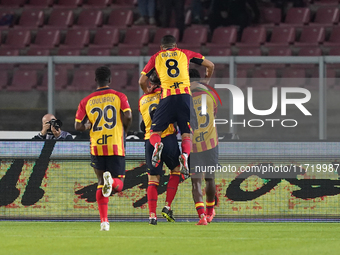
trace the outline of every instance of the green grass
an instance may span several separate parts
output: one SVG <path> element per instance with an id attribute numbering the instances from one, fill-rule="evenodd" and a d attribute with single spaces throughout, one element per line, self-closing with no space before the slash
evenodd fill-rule
<path id="1" fill-rule="evenodd" d="M 118 254 L 122 255 L 129 254 L 196 254 L 212 255 L 217 254 L 243 254 L 247 255 L 258 254 L 297 254 L 301 255 L 308 254 L 338 254 L 340 247 L 340 224 L 336 223 L 220 223 L 214 222 L 207 226 L 197 226 L 193 223 L 173 223 L 159 222 L 157 226 L 150 226 L 145 222 L 111 222 L 111 229 L 108 233 L 99 231 L 100 223 L 90 222 L 0 222 L 0 254 L 32 254 L 36 255 L 57 254 Z"/>

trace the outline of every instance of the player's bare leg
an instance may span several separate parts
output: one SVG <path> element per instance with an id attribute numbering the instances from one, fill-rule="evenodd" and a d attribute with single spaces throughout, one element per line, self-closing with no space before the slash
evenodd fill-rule
<path id="1" fill-rule="evenodd" d="M 149 212 L 149 225 L 157 225 L 157 218 L 156 213 L 158 194 L 158 187 L 160 179 L 160 175 L 148 175 L 148 186 L 147 193 Z"/>
<path id="2" fill-rule="evenodd" d="M 214 210 L 215 203 L 215 199 L 216 189 L 215 182 L 214 178 L 205 178 L 206 186 L 205 190 L 206 192 L 206 212 L 207 222 L 210 223 L 213 219 L 215 215 L 215 208 Z"/>
<path id="3" fill-rule="evenodd" d="M 161 160 L 161 155 L 163 148 L 163 144 L 161 141 L 161 135 L 162 131 L 158 132 L 153 132 L 152 130 L 151 134 L 150 139 L 149 138 L 151 144 L 154 146 L 154 151 L 152 157 L 152 165 L 157 168 Z"/>
<path id="4" fill-rule="evenodd" d="M 206 225 L 208 224 L 207 221 L 204 208 L 203 197 L 201 185 L 202 181 L 201 175 L 196 175 L 198 176 L 191 177 L 192 187 L 192 191 L 193 199 L 195 203 L 196 211 L 197 209 L 198 216 L 200 219 L 198 223 L 195 225 Z"/>
<path id="5" fill-rule="evenodd" d="M 180 180 L 180 167 L 178 166 L 172 170 L 171 171 L 168 184 L 167 185 L 167 189 L 165 205 L 162 210 L 162 214 L 164 218 L 166 218 L 168 222 L 175 222 L 175 219 L 173 215 L 173 210 L 171 210 L 171 204 L 177 192 L 177 190 Z"/>
<path id="6" fill-rule="evenodd" d="M 181 144 L 182 149 L 182 153 L 179 157 L 180 167 L 180 171 L 187 179 L 189 176 L 188 158 L 190 154 L 192 144 L 191 141 L 192 137 L 190 133 L 183 133 L 182 136 L 182 146 Z"/>

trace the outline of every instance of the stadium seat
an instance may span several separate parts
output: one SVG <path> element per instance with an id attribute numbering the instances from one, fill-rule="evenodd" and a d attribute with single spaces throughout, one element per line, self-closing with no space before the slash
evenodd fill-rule
<path id="1" fill-rule="evenodd" d="M 288 47 L 271 47 L 273 48 L 268 48 L 268 56 L 292 56 L 292 50 Z M 277 69 L 279 68 L 283 68 L 287 65 L 286 64 L 272 63 L 268 64 L 261 64 L 261 67 L 264 68 L 273 68 Z"/>
<path id="2" fill-rule="evenodd" d="M 149 46 L 153 47 L 157 46 L 159 50 L 159 48 L 161 43 L 161 39 L 166 35 L 171 35 L 175 37 L 177 41 L 179 38 L 179 30 L 176 28 L 158 28 L 156 32 L 152 41 L 149 45 Z"/>
<path id="3" fill-rule="evenodd" d="M 117 56 L 139 56 L 141 55 L 141 51 L 140 49 L 132 48 L 128 47 L 130 48 L 120 48 L 119 47 Z M 129 70 L 137 67 L 139 65 L 135 64 L 132 64 L 132 63 L 130 64 L 123 64 L 115 65 L 113 66 L 120 69 L 124 69 Z"/>
<path id="4" fill-rule="evenodd" d="M 324 46 L 339 47 L 340 45 L 340 27 L 333 27 L 329 40 L 323 43 Z"/>
<path id="5" fill-rule="evenodd" d="M 7 6 L 16 7 L 23 6 L 25 4 L 26 0 L 1 0 L 1 5 L 3 6 Z"/>
<path id="6" fill-rule="evenodd" d="M 2 24 L 0 27 L 0 33 L 3 30 L 7 30 L 9 27 L 13 25 L 15 19 L 15 15 L 13 9 L 0 9 L 0 20 Z"/>
<path id="7" fill-rule="evenodd" d="M 128 9 L 115 9 L 113 10 L 112 10 L 109 16 L 109 18 L 107 24 L 103 26 L 105 27 L 106 26 L 120 28 L 125 28 L 132 25 L 133 19 L 133 11 Z"/>
<path id="8" fill-rule="evenodd" d="M 261 50 L 258 46 L 258 48 L 244 47 L 245 48 L 240 48 L 238 52 L 238 56 L 261 56 Z M 238 68 L 244 69 L 245 68 L 247 69 L 254 68 L 256 64 L 240 64 L 239 63 Z"/>
<path id="9" fill-rule="evenodd" d="M 332 6 L 339 5 L 339 1 L 337 0 L 316 0 L 318 1 L 314 1 L 314 4 L 317 6 Z"/>
<path id="10" fill-rule="evenodd" d="M 111 55 L 111 51 L 110 48 L 104 49 L 106 48 L 89 48 L 87 52 L 87 55 L 90 56 L 109 56 Z"/>
<path id="11" fill-rule="evenodd" d="M 319 68 L 312 70 L 310 79 L 307 79 L 305 86 L 307 89 L 314 90 L 319 90 Z M 325 88 L 328 89 L 333 86 L 336 86 L 337 81 L 336 76 L 336 70 L 332 69 L 327 69 L 326 74 L 326 78 L 325 80 L 326 84 L 324 85 L 328 86 Z"/>
<path id="12" fill-rule="evenodd" d="M 258 69 L 253 72 L 253 79 L 251 79 L 251 86 L 252 86 L 254 90 L 267 90 L 276 85 L 277 81 L 276 69 Z"/>
<path id="13" fill-rule="evenodd" d="M 24 48 L 30 44 L 31 36 L 30 31 L 27 29 L 23 28 L 17 29 L 12 29 L 8 31 L 8 34 L 5 43 L 1 45 L 2 48 L 6 48 L 19 49 Z"/>
<path id="14" fill-rule="evenodd" d="M 72 26 L 74 17 L 72 10 L 64 9 L 52 9 L 52 11 L 49 17 L 49 19 L 47 24 L 45 27 L 65 28 Z"/>
<path id="15" fill-rule="evenodd" d="M 22 70 L 18 69 L 20 70 L 15 71 L 13 75 L 13 77 L 12 84 L 9 86 L 7 88 L 8 91 L 28 91 L 34 88 L 37 84 L 37 71 L 35 70 Z"/>
<path id="16" fill-rule="evenodd" d="M 304 46 L 315 46 L 321 44 L 325 39 L 325 31 L 324 27 L 304 27 L 302 30 L 299 42 L 295 42 L 294 45 L 299 47 Z"/>
<path id="17" fill-rule="evenodd" d="M 310 20 L 311 13 L 309 8 L 290 8 L 287 12 L 286 18 L 284 23 L 280 23 L 280 26 L 291 26 L 301 27 L 304 25 L 308 24 Z"/>
<path id="18" fill-rule="evenodd" d="M 17 49 L 1 49 L 0 47 L 0 56 L 19 56 L 19 50 Z M 13 69 L 15 65 L 13 64 L 11 64 L 7 63 L 9 64 L 3 63 L 5 64 L 0 64 L 0 70 L 11 70 Z"/>
<path id="19" fill-rule="evenodd" d="M 91 91 L 95 89 L 96 88 L 95 79 L 95 70 L 91 69 L 87 69 L 83 68 L 85 69 L 78 69 L 74 70 L 73 75 L 73 79 L 70 85 L 66 89 L 70 91 Z M 115 82 L 114 78 L 113 81 Z"/>
<path id="20" fill-rule="evenodd" d="M 264 26 L 269 27 L 276 25 L 278 25 L 281 21 L 281 10 L 278 8 L 272 8 L 268 7 L 270 8 L 262 8 L 261 11 L 261 24 L 262 22 Z"/>
<path id="21" fill-rule="evenodd" d="M 137 0 L 116 0 L 114 1 L 113 2 L 113 7 L 135 7 L 133 6 L 137 5 Z"/>
<path id="22" fill-rule="evenodd" d="M 331 26 L 338 23 L 339 21 L 339 9 L 336 7 L 321 7 L 317 10 L 315 19 L 313 23 L 310 23 L 310 25 L 315 26 Z"/>
<path id="23" fill-rule="evenodd" d="M 248 84 L 248 70 L 246 69 L 237 69 L 236 73 L 236 77 L 235 81 L 237 86 L 241 88 L 245 88 Z"/>
<path id="24" fill-rule="evenodd" d="M 53 5 L 54 1 L 55 0 L 30 0 L 28 5 L 25 6 L 25 8 L 28 7 L 41 7 L 46 8 Z"/>
<path id="25" fill-rule="evenodd" d="M 295 28 L 293 27 L 273 27 L 272 34 L 269 42 L 266 42 L 265 45 L 266 46 L 270 47 L 275 46 L 287 46 L 295 41 Z"/>
<path id="26" fill-rule="evenodd" d="M 34 43 L 30 45 L 30 48 L 49 49 L 51 49 L 59 45 L 60 41 L 60 31 L 55 29 L 42 29 L 38 31 Z"/>
<path id="27" fill-rule="evenodd" d="M 83 1 L 84 0 L 58 0 L 58 4 L 53 6 L 56 7 L 70 7 L 75 8 L 81 5 Z"/>
<path id="28" fill-rule="evenodd" d="M 110 0 L 88 0 L 84 6 L 83 4 L 83 7 L 88 8 L 104 8 L 110 5 L 112 1 Z"/>
<path id="29" fill-rule="evenodd" d="M 211 41 L 211 43 L 207 43 L 207 47 L 211 48 L 212 47 L 222 47 L 220 46 L 228 47 L 236 42 L 237 38 L 237 31 L 236 27 L 235 27 L 229 26 L 231 27 L 219 27 L 214 30 L 213 35 Z"/>
<path id="30" fill-rule="evenodd" d="M 116 28 L 100 28 L 96 30 L 96 32 L 93 43 L 89 45 L 90 48 L 94 48 L 111 49 L 111 48 L 119 43 L 119 30 Z"/>
<path id="31" fill-rule="evenodd" d="M 65 89 L 67 85 L 68 79 L 68 72 L 66 68 L 55 68 L 54 72 L 55 78 L 55 82 L 54 87 L 55 85 L 55 90 L 58 91 Z M 47 91 L 48 87 L 48 77 L 47 72 L 44 72 L 41 85 L 37 87 L 37 90 Z"/>
<path id="32" fill-rule="evenodd" d="M 34 9 L 28 8 L 30 9 L 24 9 L 24 10 L 21 15 L 17 27 L 24 27 L 33 28 L 37 28 L 42 26 L 44 21 L 44 15 L 42 10 L 38 9 Z"/>
<path id="33" fill-rule="evenodd" d="M 252 47 L 259 46 L 265 42 L 266 38 L 266 31 L 264 27 L 248 27 L 244 29 L 242 35 L 241 40 L 238 44 L 237 42 L 236 45 L 238 47 Z"/>
<path id="34" fill-rule="evenodd" d="M 8 72 L 9 71 L 5 70 L 0 69 L 0 90 L 6 89 L 4 88 L 7 86 L 8 82 Z"/>
<path id="35" fill-rule="evenodd" d="M 321 56 L 322 54 L 322 50 L 318 47 L 303 47 L 299 50 L 298 55 L 299 56 Z M 309 69 L 313 68 L 317 65 L 313 64 L 309 64 L 305 63 L 307 64 L 291 64 L 291 67 L 294 68 L 303 69 L 301 68 Z"/>
<path id="36" fill-rule="evenodd" d="M 209 53 L 206 55 L 213 56 L 231 56 L 231 49 L 226 47 L 212 47 L 211 49 L 210 47 Z M 216 64 L 215 65 L 216 67 Z"/>
<path id="37" fill-rule="evenodd" d="M 186 29 L 185 29 L 182 40 L 178 45 L 179 48 L 184 48 L 199 47 L 207 42 L 207 37 L 208 31 L 206 27 L 200 27 L 196 26 L 194 27 L 190 27 Z"/>
<path id="38" fill-rule="evenodd" d="M 119 44 L 119 47 L 138 47 L 140 48 L 148 43 L 149 39 L 149 30 L 146 28 L 135 27 L 127 29 L 123 43 Z"/>
<path id="39" fill-rule="evenodd" d="M 85 29 L 81 29 L 79 28 L 77 29 L 70 29 L 67 31 L 64 44 L 61 44 L 59 47 L 62 49 L 80 49 L 89 44 L 89 30 Z"/>
<path id="40" fill-rule="evenodd" d="M 127 91 L 131 91 L 135 92 L 139 91 L 139 84 L 138 82 L 140 77 L 140 73 L 137 68 L 137 70 L 133 73 L 130 83 L 125 86 L 125 90 Z"/>
<path id="41" fill-rule="evenodd" d="M 26 53 L 27 56 L 49 56 L 50 54 L 49 50 L 47 49 L 32 48 L 30 47 Z M 31 64 L 20 64 L 20 69 L 30 69 L 35 70 L 44 69 L 47 65 L 48 64 L 40 63 L 33 63 Z"/>
<path id="42" fill-rule="evenodd" d="M 80 49 L 59 49 L 57 55 L 62 56 L 79 56 L 80 54 Z"/>
<path id="43" fill-rule="evenodd" d="M 94 28 L 102 25 L 103 19 L 103 14 L 101 10 L 94 9 L 90 8 L 92 9 L 84 9 L 80 14 L 78 18 L 77 25 L 76 23 L 75 27 Z"/>
<path id="44" fill-rule="evenodd" d="M 280 87 L 299 87 L 303 86 L 306 82 L 306 73 L 305 69 L 299 69 L 293 68 L 295 69 L 288 68 L 290 69 L 284 69 L 282 73 L 280 84 Z"/>

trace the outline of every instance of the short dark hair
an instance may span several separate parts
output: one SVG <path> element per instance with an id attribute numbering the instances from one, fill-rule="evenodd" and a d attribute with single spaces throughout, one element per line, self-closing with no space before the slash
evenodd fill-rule
<path id="1" fill-rule="evenodd" d="M 109 68 L 105 66 L 101 66 L 96 69 L 95 74 L 97 84 L 101 86 L 104 86 L 108 84 L 111 77 L 111 72 Z"/>
<path id="2" fill-rule="evenodd" d="M 149 79 L 152 85 L 155 85 L 160 86 L 161 84 L 161 82 L 158 76 L 156 71 L 152 71 L 154 72 L 150 75 Z"/>
<path id="3" fill-rule="evenodd" d="M 176 38 L 174 36 L 170 35 L 166 35 L 162 37 L 161 43 L 162 47 L 167 48 L 173 47 L 176 43 Z"/>
<path id="4" fill-rule="evenodd" d="M 189 76 L 191 80 L 197 80 L 201 78 L 199 71 L 196 69 L 189 69 Z"/>

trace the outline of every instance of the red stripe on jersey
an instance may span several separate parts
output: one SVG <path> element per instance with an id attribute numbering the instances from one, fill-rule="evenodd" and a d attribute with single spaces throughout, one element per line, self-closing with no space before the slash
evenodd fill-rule
<path id="1" fill-rule="evenodd" d="M 185 87 L 184 90 L 186 94 L 190 94 L 189 91 L 189 87 Z"/>
<path id="2" fill-rule="evenodd" d="M 107 145 L 103 145 L 102 148 L 104 157 L 105 156 L 109 155 L 108 154 L 108 146 Z"/>
<path id="3" fill-rule="evenodd" d="M 171 96 L 171 89 L 167 89 L 167 96 Z"/>
<path id="4" fill-rule="evenodd" d="M 113 145 L 113 151 L 114 155 L 118 155 L 118 146 L 117 145 Z"/>
<path id="5" fill-rule="evenodd" d="M 213 138 L 211 138 L 210 141 L 211 147 L 214 148 L 215 146 L 215 142 Z"/>
<path id="6" fill-rule="evenodd" d="M 197 152 L 197 145 L 195 144 L 193 144 L 193 151 L 194 153 Z"/>
<path id="7" fill-rule="evenodd" d="M 97 146 L 93 146 L 94 154 L 95 155 L 97 156 L 98 154 Z"/>
<path id="8" fill-rule="evenodd" d="M 175 89 L 175 91 L 177 95 L 180 94 L 181 94 L 181 93 L 180 89 Z"/>
<path id="9" fill-rule="evenodd" d="M 207 146 L 205 141 L 204 141 L 202 142 L 201 143 L 202 151 L 206 151 L 207 150 Z"/>

